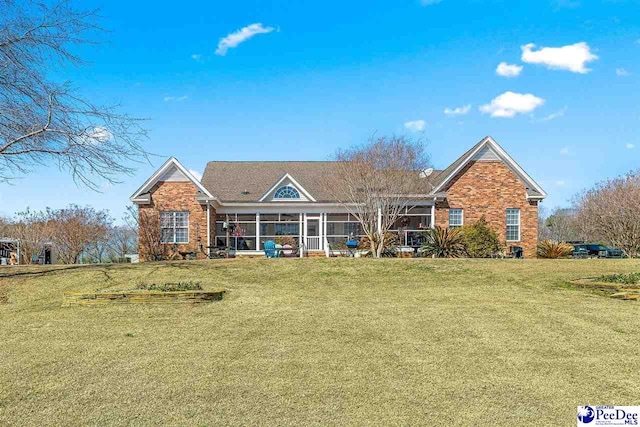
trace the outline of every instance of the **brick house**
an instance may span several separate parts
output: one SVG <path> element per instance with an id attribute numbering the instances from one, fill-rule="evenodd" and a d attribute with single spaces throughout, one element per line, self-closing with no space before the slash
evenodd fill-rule
<path id="1" fill-rule="evenodd" d="M 174 252 L 193 253 L 203 259 L 215 247 L 231 247 L 240 255 L 261 255 L 266 241 L 286 237 L 302 248 L 301 255 L 330 255 L 329 249 L 345 241 L 349 235 L 358 235 L 359 225 L 355 218 L 323 188 L 323 176 L 331 173 L 334 162 L 283 161 L 279 162 L 209 161 L 200 182 L 176 159 L 170 157 L 129 199 L 138 206 L 141 220 L 145 216 L 158 218 L 156 225 L 160 244 Z M 412 202 L 395 230 L 403 246 L 419 246 L 423 229 L 434 226 L 455 227 L 473 223 L 483 216 L 508 246 L 522 247 L 525 257 L 535 257 L 538 231 L 538 204 L 547 196 L 544 191 L 506 152 L 492 137 L 485 137 L 444 170 L 427 170 L 421 175 L 424 179 L 424 197 Z M 146 248 L 140 247 L 141 259 Z"/>

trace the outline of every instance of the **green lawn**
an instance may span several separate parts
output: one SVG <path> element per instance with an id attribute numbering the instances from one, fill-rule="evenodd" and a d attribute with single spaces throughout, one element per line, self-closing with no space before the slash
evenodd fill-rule
<path id="1" fill-rule="evenodd" d="M 103 266 L 0 269 L 0 287 L 8 288 L 8 304 L 0 304 L 0 425 L 304 425 L 412 425 L 575 426 L 576 406 L 583 404 L 640 405 L 640 303 L 615 300 L 567 286 L 566 280 L 610 273 L 640 271 L 640 260 L 480 260 L 260 259 Z M 197 305 L 159 305 L 61 306 L 63 290 L 124 289 L 141 283 L 199 279 L 205 289 L 227 288 L 224 301 Z"/>

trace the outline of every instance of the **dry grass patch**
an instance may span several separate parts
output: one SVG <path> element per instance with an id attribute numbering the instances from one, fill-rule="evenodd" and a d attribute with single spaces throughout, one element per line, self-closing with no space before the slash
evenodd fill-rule
<path id="1" fill-rule="evenodd" d="M 222 260 L 72 268 L 0 269 L 0 285 L 9 287 L 9 303 L 0 307 L 0 425 L 269 425 L 365 425 L 575 425 L 575 409 L 580 404 L 640 404 L 640 362 L 637 344 L 640 340 L 640 305 L 566 287 L 574 278 L 639 271 L 640 263 L 634 260 L 491 260 L 257 259 L 253 260 Z M 61 307 L 62 292 L 126 289 L 144 283 L 199 281 L 204 290 L 228 289 L 221 303 L 192 305 L 121 305 L 93 307 Z"/>

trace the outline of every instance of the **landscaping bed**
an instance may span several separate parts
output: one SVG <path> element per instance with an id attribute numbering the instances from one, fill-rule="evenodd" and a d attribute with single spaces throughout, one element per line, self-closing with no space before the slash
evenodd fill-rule
<path id="1" fill-rule="evenodd" d="M 594 278 L 585 278 L 572 281 L 571 283 L 576 286 L 594 290 L 603 293 L 609 297 L 619 299 L 640 301 L 640 273 L 631 273 L 629 274 L 613 274 L 605 275 Z"/>
<path id="2" fill-rule="evenodd" d="M 175 282 L 177 283 L 151 284 L 140 284 L 137 288 L 128 290 L 103 291 L 89 292 L 81 292 L 67 291 L 63 293 L 63 305 L 67 306 L 72 305 L 97 305 L 115 303 L 154 303 L 158 304 L 189 303 L 195 303 L 217 301 L 221 300 L 224 296 L 225 290 L 221 289 L 210 291 L 204 291 L 198 282 Z"/>

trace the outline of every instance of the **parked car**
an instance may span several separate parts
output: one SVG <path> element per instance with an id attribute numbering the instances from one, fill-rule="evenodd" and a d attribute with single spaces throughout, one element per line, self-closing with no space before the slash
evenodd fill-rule
<path id="1" fill-rule="evenodd" d="M 625 258 L 624 253 L 620 249 L 614 248 L 610 248 L 606 246 L 597 244 L 578 244 L 574 246 L 572 254 L 574 258 L 586 258 L 590 257 L 605 258 Z"/>

